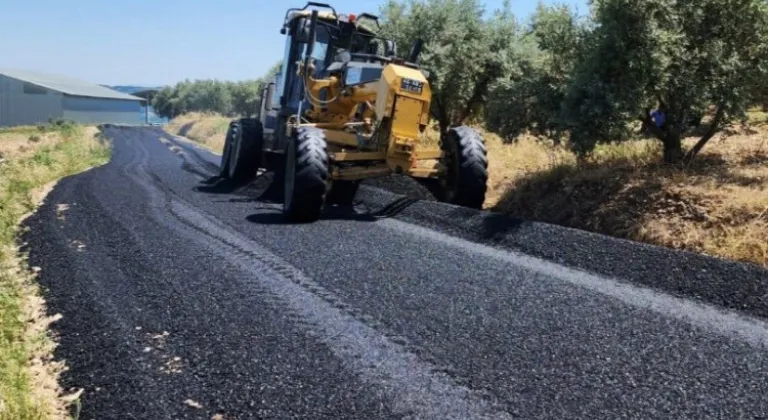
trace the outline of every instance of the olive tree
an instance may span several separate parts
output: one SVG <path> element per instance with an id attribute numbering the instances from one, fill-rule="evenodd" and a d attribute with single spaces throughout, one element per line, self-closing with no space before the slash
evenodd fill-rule
<path id="1" fill-rule="evenodd" d="M 503 78 L 493 85 L 490 92 L 485 119 L 487 127 L 509 140 L 526 131 L 539 135 L 548 136 L 559 142 L 562 127 L 560 120 L 561 105 L 570 82 L 572 72 L 580 51 L 583 39 L 587 32 L 586 26 L 568 6 L 547 6 L 540 4 L 531 18 L 529 26 L 520 38 L 514 66 L 508 77 Z"/>
<path id="2" fill-rule="evenodd" d="M 587 53 L 579 63 L 562 109 L 572 132 L 571 141 L 578 152 L 590 151 L 596 142 L 615 140 L 626 136 L 629 123 L 639 120 L 664 144 L 664 160 L 672 163 L 693 158 L 716 133 L 729 123 L 744 116 L 748 105 L 752 102 L 751 91 L 766 75 L 768 39 L 768 3 L 764 0 L 593 0 L 591 5 L 596 26 L 588 41 Z M 693 116 L 709 109 L 712 116 L 709 127 L 694 147 L 684 153 L 681 140 L 687 122 Z M 652 120 L 651 113 L 655 109 L 662 113 L 663 119 Z"/>
<path id="3" fill-rule="evenodd" d="M 232 102 L 232 114 L 245 117 L 251 117 L 257 113 L 260 105 L 260 89 L 262 84 L 262 80 L 252 80 L 233 83 L 231 88 Z"/>
<path id="4" fill-rule="evenodd" d="M 185 80 L 178 83 L 172 87 L 164 87 L 154 98 L 152 104 L 157 114 L 163 117 L 172 118 L 185 113 L 198 111 L 219 113 L 225 115 L 250 117 L 256 114 L 260 106 L 260 89 L 264 82 L 274 77 L 281 68 L 280 62 L 271 66 L 265 76 L 259 79 L 236 82 L 213 80 L 197 80 L 193 81 Z"/>
<path id="5" fill-rule="evenodd" d="M 496 80 L 507 72 L 511 61 L 512 48 L 517 31 L 514 17 L 510 11 L 509 2 L 505 1 L 503 9 L 496 12 L 488 19 L 484 19 L 485 11 L 479 0 L 389 0 L 382 8 L 382 34 L 395 40 L 399 47 L 401 56 L 406 56 L 411 45 L 419 38 L 424 42 L 419 64 L 430 72 L 430 82 L 432 89 L 432 115 L 438 122 L 442 131 L 455 124 L 463 123 L 481 110 L 487 98 L 489 88 Z"/>

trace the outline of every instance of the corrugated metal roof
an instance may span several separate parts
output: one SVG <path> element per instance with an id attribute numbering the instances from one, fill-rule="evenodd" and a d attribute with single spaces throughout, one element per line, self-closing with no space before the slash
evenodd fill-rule
<path id="1" fill-rule="evenodd" d="M 76 96 L 117 99 L 143 101 L 144 99 L 139 97 L 127 94 L 98 85 L 63 76 L 47 74 L 33 71 L 10 69 L 4 69 L 0 68 L 0 75 L 2 75 L 31 83 L 66 94 Z"/>

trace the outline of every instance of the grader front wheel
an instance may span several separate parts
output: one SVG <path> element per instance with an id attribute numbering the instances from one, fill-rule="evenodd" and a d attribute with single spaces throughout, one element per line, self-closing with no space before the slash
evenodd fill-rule
<path id="1" fill-rule="evenodd" d="M 443 198 L 446 202 L 470 208 L 481 209 L 485 200 L 488 176 L 488 167 L 487 150 L 483 139 L 480 134 L 470 127 L 461 126 L 450 129 L 441 142 L 441 148 L 444 153 L 443 164 L 445 170 L 441 182 L 444 196 Z"/>
<path id="2" fill-rule="evenodd" d="M 286 162 L 284 178 L 284 213 L 288 220 L 298 222 L 311 222 L 317 220 L 320 216 L 324 207 L 328 188 L 329 172 L 329 158 L 327 150 L 327 143 L 323 131 L 312 127 L 299 127 L 294 132 L 290 139 L 285 156 Z"/>

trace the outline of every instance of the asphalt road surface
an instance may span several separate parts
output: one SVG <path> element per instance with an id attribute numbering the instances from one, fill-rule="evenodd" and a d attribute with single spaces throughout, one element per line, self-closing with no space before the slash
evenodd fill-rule
<path id="1" fill-rule="evenodd" d="M 50 312 L 64 315 L 53 327 L 61 342 L 55 354 L 70 367 L 61 379 L 64 388 L 84 388 L 81 419 L 647 419 L 764 418 L 768 417 L 766 270 L 450 206 L 407 197 L 423 193 L 407 183 L 393 183 L 395 194 L 367 185 L 354 208 L 329 208 L 325 218 L 313 224 L 285 224 L 266 175 L 245 188 L 207 182 L 216 173 L 219 157 L 154 128 L 106 127 L 115 147 L 110 164 L 61 181 L 35 216 L 28 220 L 27 248 L 31 264 L 42 268 L 40 279 Z"/>

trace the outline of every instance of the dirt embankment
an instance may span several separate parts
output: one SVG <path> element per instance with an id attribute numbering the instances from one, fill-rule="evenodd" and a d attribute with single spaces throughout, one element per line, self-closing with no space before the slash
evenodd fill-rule
<path id="1" fill-rule="evenodd" d="M 0 130 L 0 296 L 0 332 L 3 338 L 0 342 L 0 420 L 28 420 L 68 418 L 66 406 L 76 402 L 77 394 L 59 388 L 57 379 L 64 366 L 53 360 L 54 341 L 48 332 L 48 326 L 57 319 L 46 316 L 45 303 L 41 297 L 34 277 L 39 269 L 28 267 L 25 257 L 20 254 L 17 240 L 21 221 L 36 208 L 58 179 L 106 162 L 109 157 L 109 147 L 101 139 L 96 128 L 78 126 L 64 123 L 37 127 L 17 127 Z"/>
<path id="2" fill-rule="evenodd" d="M 528 219 L 561 225 L 658 245 L 768 266 L 768 178 L 768 127 L 765 114 L 753 113 L 751 127 L 712 140 L 692 164 L 684 168 L 662 164 L 658 141 L 640 140 L 618 144 L 599 146 L 592 158 L 580 163 L 569 150 L 529 137 L 523 137 L 509 145 L 492 133 L 484 133 L 489 151 L 489 189 L 485 207 L 490 210 Z M 229 118 L 208 114 L 189 114 L 173 120 L 167 128 L 171 133 L 188 137 L 218 152 L 222 150 Z M 690 146 L 695 138 L 685 141 Z"/>
<path id="3" fill-rule="evenodd" d="M 222 152 L 224 145 L 224 140 L 230 123 L 233 119 L 216 114 L 196 113 L 189 113 L 175 118 L 164 128 L 173 134 L 186 137 L 197 142 L 218 153 Z"/>

